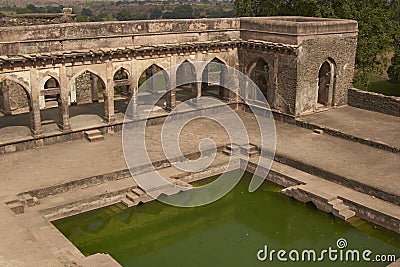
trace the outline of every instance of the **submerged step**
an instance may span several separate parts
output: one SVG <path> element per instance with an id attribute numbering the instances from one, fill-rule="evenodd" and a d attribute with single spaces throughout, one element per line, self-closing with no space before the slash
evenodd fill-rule
<path id="1" fill-rule="evenodd" d="M 355 216 L 355 212 L 349 209 L 346 209 L 339 211 L 339 217 L 340 217 L 345 220 L 346 220 L 346 221 Z"/>
<path id="2" fill-rule="evenodd" d="M 121 203 L 127 207 L 131 207 L 135 206 L 135 203 L 129 199 L 127 198 L 123 198 L 121 201 Z"/>

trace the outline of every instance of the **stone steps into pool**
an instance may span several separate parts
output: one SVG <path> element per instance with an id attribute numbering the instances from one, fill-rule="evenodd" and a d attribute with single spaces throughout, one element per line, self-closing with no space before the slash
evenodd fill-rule
<path id="1" fill-rule="evenodd" d="M 328 202 L 332 207 L 334 215 L 341 218 L 347 221 L 349 219 L 355 216 L 355 212 L 351 210 L 350 210 L 349 206 L 345 205 L 341 199 L 336 198 L 336 199 L 330 201 Z"/>
<path id="2" fill-rule="evenodd" d="M 55 195 L 51 195 L 40 199 L 40 205 L 36 205 L 25 209 L 25 213 L 28 213 L 38 211 L 43 214 L 44 217 L 48 219 L 56 219 L 62 217 L 69 216 L 89 210 L 113 204 L 118 203 L 125 197 L 127 193 L 131 192 L 131 189 L 137 188 L 137 186 L 133 179 L 131 177 L 118 180 L 110 181 L 78 190 L 68 191 Z"/>
<path id="3" fill-rule="evenodd" d="M 275 161 L 272 166 L 270 173 L 267 179 L 284 187 L 282 193 L 303 202 L 310 202 L 314 203 L 316 207 L 324 211 L 346 220 L 351 220 L 356 216 L 361 219 L 377 224 L 400 234 L 400 206 L 378 198 L 335 183 L 295 168 Z M 253 172 L 256 166 L 257 158 L 251 160 L 246 170 Z"/>

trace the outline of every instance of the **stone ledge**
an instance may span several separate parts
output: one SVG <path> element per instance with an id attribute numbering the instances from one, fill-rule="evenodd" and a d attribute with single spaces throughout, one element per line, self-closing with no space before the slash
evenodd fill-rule
<path id="1" fill-rule="evenodd" d="M 359 137 L 348 133 L 342 132 L 339 130 L 320 125 L 319 125 L 304 121 L 301 119 L 296 119 L 295 121 L 295 125 L 306 129 L 317 130 L 321 130 L 325 133 L 335 137 L 339 137 L 344 139 L 347 140 L 356 142 L 376 148 L 395 153 L 400 153 L 400 147 L 395 147 L 382 142 L 379 142 Z"/>
<path id="2" fill-rule="evenodd" d="M 390 115 L 396 116 L 400 116 L 400 97 L 390 96 L 385 95 L 372 92 L 365 91 L 354 88 L 350 88 L 348 91 L 348 104 L 351 106 L 363 109 L 379 112 Z"/>

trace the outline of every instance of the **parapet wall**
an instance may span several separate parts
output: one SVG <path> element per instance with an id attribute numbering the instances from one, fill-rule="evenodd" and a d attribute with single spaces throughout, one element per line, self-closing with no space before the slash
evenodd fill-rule
<path id="1" fill-rule="evenodd" d="M 166 20 L 144 21 L 108 22 L 80 23 L 74 23 L 2 28 L 0 32 L 1 48 L 0 55 L 42 53 L 86 49 L 100 49 L 124 47 L 131 47 L 144 45 L 147 46 L 165 44 L 188 43 L 199 42 L 239 40 L 240 19 L 199 19 L 197 20 Z"/>
<path id="2" fill-rule="evenodd" d="M 400 97 L 388 96 L 372 92 L 364 91 L 354 88 L 348 89 L 348 104 L 355 107 L 369 110 L 384 113 L 390 115 L 396 116 L 400 116 Z"/>
<path id="3" fill-rule="evenodd" d="M 334 34 L 336 35 L 341 34 L 342 36 L 353 35 L 358 32 L 358 25 L 356 21 L 348 20 L 324 18 L 306 17 L 298 17 L 279 16 L 275 17 L 251 17 L 241 18 L 241 38 L 245 40 L 253 39 L 287 44 L 290 45 L 299 45 L 304 41 L 311 38 L 315 38 L 315 36 L 321 36 Z"/>
<path id="4" fill-rule="evenodd" d="M 172 44 L 190 42 L 225 41 L 238 40 L 258 40 L 289 45 L 299 45 L 305 40 L 317 36 L 345 34 L 357 34 L 357 21 L 303 17 L 266 17 L 248 18 L 239 18 L 193 19 L 110 22 L 74 23 L 13 27 L 4 27 L 0 32 L 1 47 L 0 55 L 14 54 L 23 54 L 64 51 L 88 48 L 109 48 L 147 45 Z"/>
<path id="5" fill-rule="evenodd" d="M 6 16 L 0 19 L 0 27 L 21 26 L 37 25 L 46 24 L 52 24 L 71 23 L 76 21 L 76 14 L 62 13 L 49 14 L 19 14 L 10 16 Z"/>

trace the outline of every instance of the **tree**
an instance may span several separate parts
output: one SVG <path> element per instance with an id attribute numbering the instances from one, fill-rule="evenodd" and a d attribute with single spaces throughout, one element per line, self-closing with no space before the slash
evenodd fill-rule
<path id="1" fill-rule="evenodd" d="M 122 10 L 115 15 L 116 19 L 120 21 L 122 21 L 131 20 L 132 18 L 133 17 L 131 12 L 127 10 L 123 9 L 125 10 Z"/>
<path id="2" fill-rule="evenodd" d="M 89 9 L 85 8 L 82 8 L 81 13 L 82 16 L 86 16 L 88 17 L 93 16 L 93 12 Z"/>
<path id="3" fill-rule="evenodd" d="M 357 52 L 356 57 L 356 70 L 355 81 L 364 84 L 368 84 L 368 78 L 377 68 L 388 60 L 388 52 L 393 51 L 394 40 L 393 36 L 394 28 L 392 2 L 397 0 L 390 1 L 384 0 L 234 0 L 236 15 L 241 16 L 267 16 L 284 15 L 305 16 L 326 17 L 358 20 L 359 26 L 359 35 Z"/>
<path id="4" fill-rule="evenodd" d="M 181 19 L 188 18 L 193 18 L 193 10 L 191 5 L 185 4 L 181 4 L 177 6 L 176 6 L 173 11 L 173 17 L 176 18 L 183 18 Z"/>
<path id="5" fill-rule="evenodd" d="M 161 8 L 157 7 L 153 7 L 149 9 L 150 14 L 149 18 L 152 19 L 160 19 L 163 13 L 162 12 Z"/>

